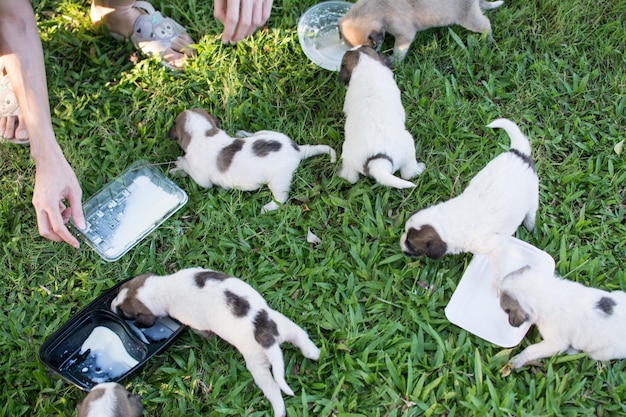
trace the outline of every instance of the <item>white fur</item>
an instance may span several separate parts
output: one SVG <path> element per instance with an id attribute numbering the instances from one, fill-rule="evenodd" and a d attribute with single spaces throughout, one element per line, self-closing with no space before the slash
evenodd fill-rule
<path id="1" fill-rule="evenodd" d="M 284 364 L 280 344 L 287 341 L 299 347 L 305 357 L 315 360 L 319 358 L 320 351 L 309 338 L 306 332 L 282 314 L 270 308 L 260 294 L 249 285 L 241 280 L 233 277 L 224 277 L 225 279 L 207 279 L 201 289 L 195 281 L 197 274 L 205 272 L 214 272 L 199 268 L 188 268 L 167 276 L 150 275 L 136 292 L 136 298 L 154 315 L 159 317 L 168 315 L 193 329 L 203 333 L 212 332 L 237 348 L 244 358 L 248 369 L 259 387 L 272 404 L 275 416 L 282 417 L 286 412 L 280 391 L 293 396 L 293 392 L 284 379 Z M 275 336 L 276 342 L 265 349 L 255 338 L 255 321 L 259 313 L 266 311 L 269 318 L 276 324 L 278 332 Z M 237 317 L 226 299 L 226 291 L 249 302 L 249 310 L 245 316 Z M 112 311 L 123 309 L 131 291 L 123 287 L 111 304 Z M 128 311 L 123 315 L 128 316 Z"/>
<path id="2" fill-rule="evenodd" d="M 207 137 L 205 131 L 219 128 L 200 112 L 186 110 L 176 119 L 185 126 L 177 126 L 178 129 L 191 136 L 191 140 L 185 150 L 185 155 L 177 160 L 176 167 L 171 173 L 181 170 L 190 175 L 196 183 L 208 189 L 214 185 L 229 189 L 233 188 L 245 191 L 257 190 L 264 184 L 268 185 L 275 200 L 263 206 L 262 213 L 276 209 L 287 201 L 294 171 L 295 171 L 302 159 L 321 154 L 329 154 L 332 162 L 336 161 L 335 151 L 327 145 L 297 145 L 288 137 L 282 133 L 271 131 L 261 131 L 251 134 L 243 132 L 245 136 L 243 148 L 237 152 L 227 170 L 222 171 L 218 168 L 217 161 L 221 151 L 236 141 L 221 129 L 213 136 Z M 281 143 L 280 151 L 271 152 L 266 156 L 254 155 L 253 144 L 258 141 L 272 141 Z"/>
<path id="3" fill-rule="evenodd" d="M 447 254 L 470 252 L 474 254 L 489 254 L 498 244 L 500 236 L 511 236 L 522 222 L 530 230 L 534 227 L 535 217 L 538 206 L 538 178 L 533 168 L 519 156 L 511 152 L 505 152 L 496 157 L 474 176 L 464 191 L 457 197 L 421 210 L 411 216 L 406 223 L 405 231 L 400 241 L 401 248 L 408 255 L 416 256 L 428 253 L 415 253 L 407 240 L 410 233 L 416 233 L 426 226 L 434 228 L 445 245 L 445 251 L 434 258 Z M 522 133 L 516 124 L 506 119 L 496 119 L 488 127 L 505 129 L 511 140 L 511 147 L 530 158 L 530 146 L 528 140 Z"/>
<path id="4" fill-rule="evenodd" d="M 502 293 L 508 293 L 518 302 L 520 307 L 528 316 L 528 321 L 535 323 L 544 341 L 529 346 L 511 361 L 514 368 L 519 368 L 530 361 L 551 356 L 563 352 L 574 353 L 580 351 L 585 352 L 594 360 L 605 360 L 626 358 L 626 293 L 619 291 L 608 292 L 599 289 L 586 287 L 579 283 L 560 278 L 552 274 L 547 274 L 543 271 L 530 268 L 526 268 L 503 278 L 501 287 Z M 604 297 L 615 301 L 610 315 L 598 307 L 598 302 Z"/>
<path id="5" fill-rule="evenodd" d="M 143 415 L 143 408 L 140 403 L 137 396 L 132 396 L 118 383 L 111 382 L 95 385 L 82 403 L 77 406 L 77 417 L 137 417 Z"/>
<path id="6" fill-rule="evenodd" d="M 405 112 L 401 100 L 400 91 L 395 82 L 391 69 L 379 61 L 357 50 L 351 51 L 359 54 L 358 64 L 352 70 L 345 97 L 343 110 L 346 116 L 345 129 L 345 138 L 342 150 L 342 163 L 339 176 L 354 184 L 361 175 L 367 175 L 365 165 L 369 158 L 381 154 L 386 155 L 389 159 L 376 159 L 369 163 L 369 175 L 382 185 L 402 189 L 416 186 L 407 180 L 423 172 L 425 165 L 417 162 L 414 139 L 405 127 Z M 392 174 L 399 169 L 402 180 Z"/>

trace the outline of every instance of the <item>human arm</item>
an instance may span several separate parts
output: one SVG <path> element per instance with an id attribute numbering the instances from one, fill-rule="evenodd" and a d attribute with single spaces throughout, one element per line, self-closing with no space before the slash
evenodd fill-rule
<path id="1" fill-rule="evenodd" d="M 36 168 L 35 182 L 32 202 L 35 208 L 40 235 L 54 241 L 64 241 L 75 247 L 79 246 L 78 240 L 70 233 L 65 224 L 71 215 L 77 227 L 84 227 L 85 222 L 81 204 L 82 192 L 75 174 L 66 159 L 56 139 L 51 120 L 42 46 L 33 10 L 28 0 L 0 0 L 0 50 L 6 70 L 22 111 L 22 118 L 27 127 L 30 139 L 31 154 Z"/>

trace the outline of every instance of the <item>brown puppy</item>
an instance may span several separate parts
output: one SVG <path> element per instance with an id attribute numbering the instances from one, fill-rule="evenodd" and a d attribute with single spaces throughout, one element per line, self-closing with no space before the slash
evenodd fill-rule
<path id="1" fill-rule="evenodd" d="M 483 14 L 483 10 L 493 9 L 502 5 L 503 1 L 488 2 L 484 0 L 358 0 L 340 21 L 339 27 L 341 38 L 352 47 L 362 45 L 378 48 L 382 43 L 387 32 L 395 36 L 394 57 L 398 63 L 403 60 L 417 32 L 430 28 L 458 24 L 471 31 L 485 34 L 491 40 L 491 25 L 489 19 Z"/>

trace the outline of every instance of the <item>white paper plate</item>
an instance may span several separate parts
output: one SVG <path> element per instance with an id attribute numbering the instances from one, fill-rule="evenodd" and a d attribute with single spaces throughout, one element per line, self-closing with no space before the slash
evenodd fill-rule
<path id="1" fill-rule="evenodd" d="M 338 23 L 341 18 L 351 7 L 353 3 L 342 1 L 327 1 L 318 4 L 308 9 L 301 17 L 298 24 L 298 35 L 301 46 L 305 54 L 312 62 L 325 69 L 333 71 L 338 71 L 344 54 L 349 48 L 341 39 L 339 35 Z"/>
<path id="2" fill-rule="evenodd" d="M 534 268 L 545 268 L 553 273 L 555 268 L 554 260 L 550 255 L 523 241 L 512 237 L 504 240 L 497 252 L 489 256 L 483 255 L 474 256 L 462 277 L 445 310 L 446 316 L 450 322 L 483 339 L 502 347 L 510 348 L 519 344 L 531 326 L 527 322 L 516 328 L 509 324 L 507 314 L 501 309 L 499 299 L 494 289 L 490 258 L 503 261 L 504 274 L 512 272 L 526 265 L 530 265 Z"/>
<path id="3" fill-rule="evenodd" d="M 132 165 L 118 177 L 105 186 L 84 203 L 83 209 L 87 224 L 85 230 L 78 229 L 72 221 L 72 225 L 81 234 L 88 244 L 105 260 L 111 262 L 117 260 L 186 203 L 188 198 L 185 192 L 153 166 L 144 161 L 138 161 Z"/>

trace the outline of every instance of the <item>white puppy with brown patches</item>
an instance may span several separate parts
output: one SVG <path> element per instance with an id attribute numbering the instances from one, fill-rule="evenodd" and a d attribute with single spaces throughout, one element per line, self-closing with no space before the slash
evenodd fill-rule
<path id="1" fill-rule="evenodd" d="M 112 382 L 95 385 L 91 390 L 84 400 L 76 407 L 77 417 L 139 417 L 143 416 L 143 408 L 139 396 L 129 393 L 122 385 Z"/>
<path id="2" fill-rule="evenodd" d="M 338 78 L 347 86 L 343 110 L 346 116 L 345 135 L 342 152 L 342 163 L 339 176 L 354 184 L 361 175 L 370 176 L 383 185 L 401 189 L 416 187 L 413 183 L 407 180 L 423 172 L 425 165 L 416 161 L 416 153 L 414 139 L 405 126 L 405 111 L 402 104 L 400 91 L 396 84 L 391 70 L 385 57 L 370 47 L 358 47 L 346 52 L 343 58 Z M 399 169 L 402 179 L 392 174 Z"/>
<path id="3" fill-rule="evenodd" d="M 219 121 L 202 109 L 189 109 L 180 113 L 169 131 L 169 136 L 178 142 L 186 154 L 176 160 L 176 167 L 170 173 L 182 170 L 191 176 L 196 183 L 205 188 L 209 188 L 215 185 L 228 189 L 234 188 L 245 191 L 258 190 L 263 184 L 267 184 L 275 200 L 263 206 L 262 213 L 276 209 L 287 201 L 294 171 L 303 159 L 320 154 L 329 154 L 332 162 L 336 161 L 335 151 L 327 145 L 298 145 L 282 133 L 271 131 L 261 131 L 251 134 L 241 131 L 241 138 L 232 138 L 219 128 Z"/>
<path id="4" fill-rule="evenodd" d="M 543 339 L 541 342 L 529 346 L 513 359 L 511 363 L 514 368 L 519 368 L 530 361 L 553 356 L 560 352 L 575 353 L 581 351 L 587 353 L 589 357 L 595 360 L 606 360 L 626 358 L 626 293 L 619 291 L 608 292 L 603 290 L 587 287 L 577 282 L 566 280 L 544 271 L 526 266 L 505 276 L 502 281 L 500 302 L 502 309 L 509 315 L 509 323 L 517 328 L 526 321 L 536 325 Z"/>
<path id="5" fill-rule="evenodd" d="M 111 310 L 130 320 L 134 320 L 138 327 L 151 327 L 158 317 L 169 316 L 205 335 L 214 333 L 238 349 L 244 358 L 248 369 L 259 387 L 272 405 L 275 416 L 282 417 L 287 414 L 280 390 L 289 395 L 295 395 L 284 379 L 284 364 L 280 344 L 287 341 L 298 347 L 305 357 L 315 360 L 319 358 L 320 351 L 310 339 L 305 331 L 282 314 L 270 308 L 260 294 L 242 280 L 222 273 L 201 268 L 189 268 L 164 276 L 145 274 L 136 277 L 121 285 L 118 294 L 111 304 Z"/>
<path id="6" fill-rule="evenodd" d="M 490 20 L 483 14 L 483 10 L 493 9 L 502 5 L 503 1 L 488 2 L 484 0 L 358 0 L 340 20 L 339 24 L 340 34 L 345 43 L 350 46 L 366 45 L 378 49 L 383 42 L 386 33 L 390 33 L 395 37 L 394 56 L 397 62 L 403 61 L 417 32 L 430 28 L 458 24 L 471 31 L 486 34 L 487 38 L 491 40 L 491 27 Z"/>
<path id="7" fill-rule="evenodd" d="M 522 222 L 528 230 L 533 230 L 538 203 L 538 179 L 531 157 L 531 150 L 529 142 L 516 124 L 506 119 L 496 119 L 488 127 L 505 129 L 511 140 L 511 147 L 509 151 L 501 154 L 492 160 L 474 176 L 465 190 L 457 197 L 421 210 L 411 216 L 406 223 L 405 231 L 400 240 L 401 249 L 406 255 L 415 257 L 424 255 L 434 259 L 439 258 L 446 254 L 456 254 L 466 252 L 477 254 L 488 254 L 498 247 L 501 236 L 511 236 Z"/>

